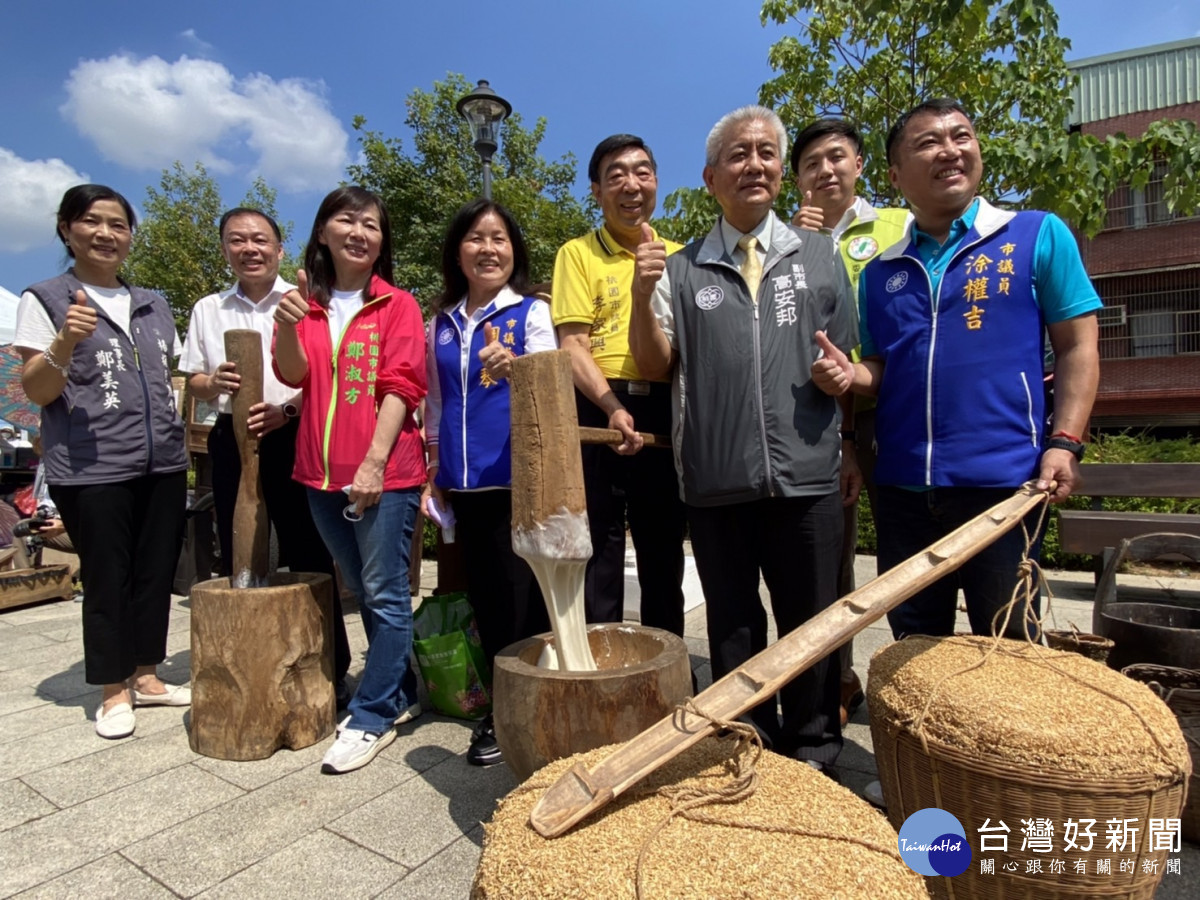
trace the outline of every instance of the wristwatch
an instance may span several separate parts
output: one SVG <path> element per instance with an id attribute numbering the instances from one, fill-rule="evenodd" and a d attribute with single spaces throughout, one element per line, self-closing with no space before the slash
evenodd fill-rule
<path id="1" fill-rule="evenodd" d="M 283 404 L 281 408 L 285 416 L 289 419 L 293 419 L 299 416 L 299 410 L 295 404 L 288 401 L 287 403 Z"/>
<path id="2" fill-rule="evenodd" d="M 1062 436 L 1053 436 L 1045 442 L 1045 449 L 1058 449 L 1065 450 L 1073 454 L 1077 460 L 1082 461 L 1087 446 L 1083 443 L 1074 441 Z"/>

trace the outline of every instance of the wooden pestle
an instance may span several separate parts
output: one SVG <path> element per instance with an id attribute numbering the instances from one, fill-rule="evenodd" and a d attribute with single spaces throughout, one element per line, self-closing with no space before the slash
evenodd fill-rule
<path id="1" fill-rule="evenodd" d="M 510 375 L 513 550 L 528 561 L 539 581 L 550 614 L 560 666 L 563 670 L 588 671 L 596 669 L 587 643 L 582 590 L 584 569 L 591 554 L 582 466 L 582 458 L 569 351 L 555 350 L 515 357 Z"/>
<path id="2" fill-rule="evenodd" d="M 231 396 L 233 425 L 241 463 L 241 473 L 233 521 L 233 547 L 231 565 L 231 586 L 237 588 L 260 587 L 267 584 L 269 561 L 269 524 L 259 476 L 258 440 L 248 427 L 250 408 L 262 402 L 263 390 L 263 358 L 261 336 L 256 330 L 236 329 L 225 332 L 226 359 L 235 363 L 241 386 Z"/>

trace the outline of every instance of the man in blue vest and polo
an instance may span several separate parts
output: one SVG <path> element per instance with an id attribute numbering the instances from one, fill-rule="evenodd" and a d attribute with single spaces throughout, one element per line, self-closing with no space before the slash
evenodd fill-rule
<path id="1" fill-rule="evenodd" d="M 984 166 L 971 119 L 953 100 L 930 100 L 900 117 L 886 138 L 890 180 L 903 194 L 916 219 L 905 236 L 866 266 L 859 287 L 861 362 L 855 363 L 820 334 L 817 341 L 826 352 L 812 366 L 813 381 L 826 393 L 876 395 L 878 569 L 887 571 L 996 503 L 1032 478 L 1059 503 L 1078 485 L 1083 435 L 1095 396 L 1099 371 L 1097 310 L 1102 304 L 1087 277 L 1073 236 L 1060 218 L 1041 211 L 1015 212 L 997 209 L 976 194 Z M 1026 547 L 1022 529 L 1015 529 L 961 567 L 888 614 L 895 638 L 911 634 L 946 635 L 954 633 L 957 591 L 963 588 L 972 632 L 989 635 L 994 614 L 1010 601 Z M 1053 436 L 1044 436 L 1043 341 L 1047 332 L 1056 357 Z M 1005 634 L 1020 638 L 1029 626 L 1016 611 Z M 1027 523 L 1032 534 L 1036 511 Z"/>

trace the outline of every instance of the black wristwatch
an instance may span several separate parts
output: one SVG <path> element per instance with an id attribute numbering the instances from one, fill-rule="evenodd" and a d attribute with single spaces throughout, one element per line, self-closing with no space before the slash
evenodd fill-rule
<path id="1" fill-rule="evenodd" d="M 298 417 L 300 411 L 294 403 L 289 402 L 282 405 L 281 408 L 286 418 L 291 419 Z"/>
<path id="2" fill-rule="evenodd" d="M 1082 461 L 1087 446 L 1083 443 L 1074 441 L 1062 436 L 1055 436 L 1046 440 L 1045 445 L 1045 449 L 1058 449 L 1065 450 L 1073 454 L 1077 460 Z"/>

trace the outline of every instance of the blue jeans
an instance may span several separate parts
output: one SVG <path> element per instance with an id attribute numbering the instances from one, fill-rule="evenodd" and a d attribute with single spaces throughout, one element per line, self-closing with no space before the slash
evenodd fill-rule
<path id="1" fill-rule="evenodd" d="M 911 634 L 942 636 L 954 634 L 958 589 L 962 587 L 972 633 L 990 636 L 993 616 L 1009 602 L 1018 580 L 1018 566 L 1025 553 L 1025 531 L 1018 525 L 958 569 L 923 590 L 887 614 L 895 639 Z M 917 491 L 881 485 L 876 488 L 878 501 L 874 509 L 877 533 L 877 565 L 879 575 L 898 565 L 997 503 L 1012 496 L 1016 489 L 956 487 Z M 1013 609 L 1005 637 L 1023 639 L 1023 604 Z M 1037 526 L 1039 510 L 1035 509 L 1025 518 L 1025 527 L 1031 531 Z M 1029 553 L 1035 561 L 1040 555 L 1041 535 L 1037 534 Z M 1040 614 L 1040 599 L 1035 593 L 1034 612 Z M 1025 623 L 1030 636 L 1036 633 L 1032 623 Z"/>
<path id="2" fill-rule="evenodd" d="M 409 584 L 409 553 L 419 502 L 419 489 L 384 491 L 378 504 L 367 509 L 360 521 L 350 522 L 342 515 L 349 503 L 343 491 L 324 491 L 308 488 L 308 499 L 315 525 L 338 566 L 345 581 L 358 600 L 369 646 L 360 685 L 348 707 L 350 714 L 349 728 L 380 734 L 393 727 L 395 718 L 407 707 L 417 702 L 417 682 L 409 663 L 412 646 L 412 608 Z"/>

